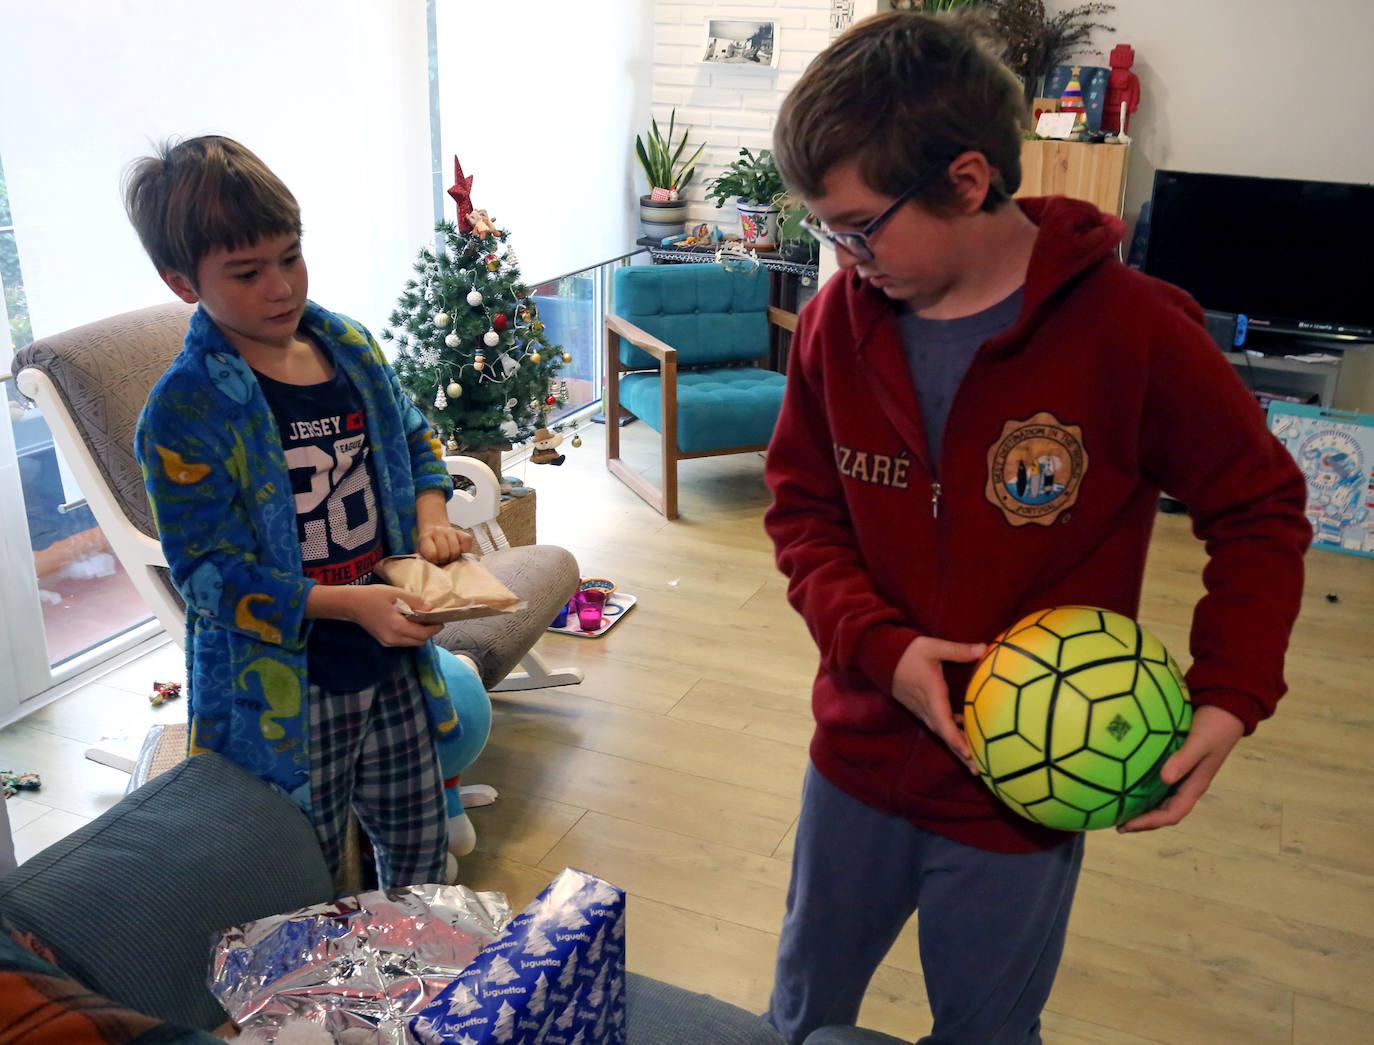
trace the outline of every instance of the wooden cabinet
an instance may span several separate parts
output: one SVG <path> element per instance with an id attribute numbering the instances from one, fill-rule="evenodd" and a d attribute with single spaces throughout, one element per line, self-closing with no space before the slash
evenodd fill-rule
<path id="1" fill-rule="evenodd" d="M 1043 139 L 1023 141 L 1021 153 L 1022 177 L 1018 196 L 1064 195 L 1089 201 L 1105 212 L 1122 215 L 1124 209 L 1125 187 L 1129 146 Z"/>

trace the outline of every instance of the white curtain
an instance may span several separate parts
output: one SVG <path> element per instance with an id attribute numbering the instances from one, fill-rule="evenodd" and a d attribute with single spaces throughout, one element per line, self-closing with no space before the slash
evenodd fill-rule
<path id="1" fill-rule="evenodd" d="M 164 137 L 220 132 L 242 141 L 278 173 L 301 202 L 313 298 L 380 330 L 403 286 L 418 246 L 432 240 L 434 210 L 425 0 L 239 0 L 231 4 L 198 4 L 161 0 L 0 0 L 0 146 L 35 337 L 168 298 L 123 214 L 119 180 L 128 163 Z M 524 275 L 535 280 L 603 259 L 633 245 L 630 167 L 634 126 L 647 108 L 649 17 L 634 0 L 614 0 L 592 20 L 585 5 L 554 2 L 496 4 L 481 0 L 440 0 L 440 81 L 444 91 L 443 186 L 450 184 L 453 151 L 476 176 L 474 199 L 510 228 Z"/>
<path id="2" fill-rule="evenodd" d="M 508 228 L 523 276 L 535 283 L 584 268 L 632 250 L 640 234 L 633 138 L 647 126 L 650 104 L 654 4 L 645 0 L 597 0 L 595 4 L 562 0 L 436 0 L 443 187 L 451 185 L 454 153 L 471 176 L 474 206 L 488 210 L 497 224 Z"/>

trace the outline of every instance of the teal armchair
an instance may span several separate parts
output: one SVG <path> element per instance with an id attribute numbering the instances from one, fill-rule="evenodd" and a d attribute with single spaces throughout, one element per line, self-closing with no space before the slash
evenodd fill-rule
<path id="1" fill-rule="evenodd" d="M 743 274 L 710 264 L 624 266 L 615 273 L 615 312 L 606 314 L 606 440 L 608 469 L 667 519 L 677 518 L 677 467 L 680 460 L 766 450 L 782 403 L 785 376 L 766 368 L 771 323 L 790 331 L 795 327 L 795 315 L 769 305 L 769 281 L 766 269 Z M 660 434 L 662 481 L 657 487 L 620 457 L 618 420 L 624 408 Z"/>

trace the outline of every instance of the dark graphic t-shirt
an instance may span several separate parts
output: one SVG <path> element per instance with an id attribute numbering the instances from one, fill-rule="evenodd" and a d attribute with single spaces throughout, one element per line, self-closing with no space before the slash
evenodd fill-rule
<path id="1" fill-rule="evenodd" d="M 375 471 L 367 441 L 364 405 L 341 368 L 335 367 L 331 379 L 314 385 L 290 385 L 258 373 L 258 379 L 277 422 L 290 473 L 305 575 L 322 584 L 370 584 L 373 568 L 386 554 L 377 502 Z M 351 692 L 376 684 L 392 672 L 404 650 L 383 646 L 364 629 L 349 621 L 318 619 L 307 642 L 309 681 L 333 692 Z"/>

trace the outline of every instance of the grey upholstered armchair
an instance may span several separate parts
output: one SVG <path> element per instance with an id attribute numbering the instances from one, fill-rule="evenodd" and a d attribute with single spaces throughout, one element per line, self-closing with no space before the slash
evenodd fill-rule
<path id="1" fill-rule="evenodd" d="M 184 607 L 171 583 L 133 449 L 134 426 L 149 392 L 180 349 L 192 309 L 178 302 L 121 314 L 36 341 L 16 354 L 14 366 L 18 388 L 37 402 L 96 519 L 139 594 L 178 644 L 184 640 Z M 440 645 L 472 659 L 488 690 L 532 688 L 581 682 L 580 670 L 549 671 L 533 649 L 558 610 L 571 598 L 579 582 L 578 566 L 570 553 L 553 545 L 497 548 L 483 559 L 486 567 L 528 604 L 526 611 L 448 624 L 438 638 Z M 470 458 L 449 458 L 449 472 L 470 477 L 478 494 L 496 488 L 489 468 Z M 473 494 L 457 495 L 449 511 L 460 524 L 473 525 Z M 493 498 L 479 503 L 489 509 L 493 526 L 496 502 Z"/>

